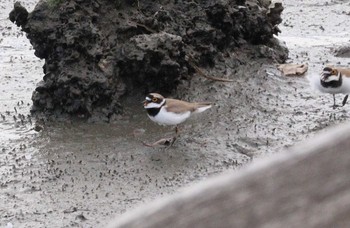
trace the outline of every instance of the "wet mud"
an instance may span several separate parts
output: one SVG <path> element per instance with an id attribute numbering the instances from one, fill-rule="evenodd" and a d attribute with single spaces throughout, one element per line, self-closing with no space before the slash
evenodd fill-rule
<path id="1" fill-rule="evenodd" d="M 274 65 L 262 60 L 244 59 L 246 64 L 238 68 L 225 68 L 221 75 L 234 75 L 235 83 L 211 81 L 195 74 L 191 81 L 186 81 L 178 85 L 176 98 L 192 101 L 206 100 L 216 102 L 213 108 L 192 118 L 182 126 L 181 136 L 174 146 L 166 150 L 143 147 L 141 141 L 152 141 L 173 133 L 173 129 L 156 125 L 148 119 L 140 104 L 142 98 L 133 97 L 122 100 L 122 104 L 125 108 L 125 114 L 117 117 L 115 123 L 89 123 L 79 120 L 65 120 L 49 121 L 30 118 L 31 95 L 41 77 L 43 62 L 34 57 L 34 51 L 20 30 L 7 19 L 8 12 L 13 8 L 13 1 L 1 0 L 0 28 L 3 35 L 0 42 L 1 57 L 0 110 L 1 143 L 0 158 L 0 226 L 29 227 L 103 227 L 113 217 L 150 200 L 178 191 L 182 187 L 187 186 L 222 172 L 237 170 L 260 157 L 271 156 L 336 124 L 343 124 L 349 119 L 350 105 L 332 110 L 332 95 L 318 93 L 311 90 L 305 77 L 283 77 Z M 290 51 L 290 62 L 309 64 L 309 74 L 318 73 L 326 63 L 347 67 L 350 60 L 345 56 L 336 54 L 336 50 L 347 45 L 350 6 L 342 1 L 308 1 L 298 2 L 285 0 L 280 39 L 285 41 Z M 26 1 L 22 3 L 29 9 L 34 7 L 36 1 Z M 326 6 L 329 14 L 323 13 Z M 341 102 L 343 97 L 339 96 L 337 101 Z"/>

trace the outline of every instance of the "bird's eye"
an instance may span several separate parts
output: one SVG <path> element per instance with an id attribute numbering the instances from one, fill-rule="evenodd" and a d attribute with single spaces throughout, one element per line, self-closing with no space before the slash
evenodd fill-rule
<path id="1" fill-rule="evenodd" d="M 336 70 L 332 70 L 331 73 L 332 75 L 336 75 L 337 73 L 337 71 Z"/>
<path id="2" fill-rule="evenodd" d="M 157 102 L 158 99 L 154 97 L 153 99 L 152 97 L 152 102 Z"/>

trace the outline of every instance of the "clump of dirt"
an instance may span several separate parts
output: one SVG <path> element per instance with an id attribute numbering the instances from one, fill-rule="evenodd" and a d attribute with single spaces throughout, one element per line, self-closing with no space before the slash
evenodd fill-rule
<path id="1" fill-rule="evenodd" d="M 34 48 L 36 56 L 45 60 L 43 81 L 39 83 L 32 97 L 34 110 L 57 114 L 68 113 L 73 115 L 91 117 L 103 117 L 107 120 L 122 112 L 121 100 L 123 95 L 135 95 L 155 91 L 166 95 L 174 91 L 182 80 L 189 80 L 196 71 L 193 65 L 205 68 L 210 68 L 212 73 L 219 72 L 229 66 L 235 68 L 256 58 L 266 58 L 283 63 L 288 55 L 287 49 L 280 45 L 272 35 L 278 33 L 277 25 L 282 21 L 280 15 L 283 9 L 281 3 L 271 4 L 257 0 L 246 0 L 224 1 L 220 0 L 194 1 L 165 0 L 157 1 L 150 0 L 140 1 L 120 0 L 116 1 L 96 0 L 49 1 L 45 0 L 38 3 L 33 12 L 29 13 L 17 2 L 9 18 L 23 29 Z"/>
<path id="2" fill-rule="evenodd" d="M 344 46 L 338 46 L 340 47 L 333 48 L 333 52 L 334 56 L 344 58 L 349 58 L 350 56 L 350 46 L 346 45 L 342 45 Z"/>

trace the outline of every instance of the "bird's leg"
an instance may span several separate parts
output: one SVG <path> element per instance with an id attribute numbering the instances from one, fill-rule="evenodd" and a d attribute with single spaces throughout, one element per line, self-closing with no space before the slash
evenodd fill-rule
<path id="1" fill-rule="evenodd" d="M 176 125 L 175 130 L 176 138 L 178 136 L 180 131 L 178 125 Z"/>
<path id="2" fill-rule="evenodd" d="M 172 141 L 169 147 L 171 147 L 174 143 L 179 135 L 179 130 L 178 125 L 176 125 L 175 130 L 175 136 L 174 136 Z"/>
<path id="3" fill-rule="evenodd" d="M 337 105 L 336 104 L 335 93 L 334 95 L 333 93 L 333 106 L 330 106 L 334 108 L 332 109 L 335 109 L 339 106 Z"/>
<path id="4" fill-rule="evenodd" d="M 175 128 L 175 136 L 171 138 L 164 138 L 160 139 L 155 142 L 151 143 L 147 143 L 142 141 L 142 143 L 144 146 L 151 147 L 160 146 L 158 145 L 165 146 L 167 150 L 169 148 L 174 144 L 179 135 L 180 130 L 179 129 L 177 125 Z"/>
<path id="5" fill-rule="evenodd" d="M 344 106 L 346 103 L 349 95 L 347 94 L 344 98 L 342 102 L 342 106 Z"/>
<path id="6" fill-rule="evenodd" d="M 155 142 L 151 143 L 142 142 L 143 145 L 149 147 L 161 146 L 165 146 L 166 148 L 166 149 L 171 147 L 174 143 L 179 135 L 179 129 L 177 125 L 175 128 L 175 136 L 171 138 L 164 138 L 160 139 Z"/>

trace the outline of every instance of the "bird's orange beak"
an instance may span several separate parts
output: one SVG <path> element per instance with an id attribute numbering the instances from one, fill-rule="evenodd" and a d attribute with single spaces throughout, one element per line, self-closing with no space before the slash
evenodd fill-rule
<path id="1" fill-rule="evenodd" d="M 149 101 L 145 100 L 144 99 L 143 104 L 144 107 L 148 105 Z"/>

